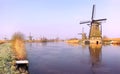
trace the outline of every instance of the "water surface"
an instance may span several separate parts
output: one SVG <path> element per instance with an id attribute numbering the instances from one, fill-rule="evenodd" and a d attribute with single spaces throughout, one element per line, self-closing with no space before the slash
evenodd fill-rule
<path id="1" fill-rule="evenodd" d="M 118 46 L 111 46 L 93 45 L 89 45 L 89 46 L 74 44 L 69 44 L 62 42 L 55 42 L 51 43 L 27 43 L 26 47 L 27 49 L 28 56 L 29 62 L 29 70 L 30 74 L 120 74 L 120 47 Z"/>

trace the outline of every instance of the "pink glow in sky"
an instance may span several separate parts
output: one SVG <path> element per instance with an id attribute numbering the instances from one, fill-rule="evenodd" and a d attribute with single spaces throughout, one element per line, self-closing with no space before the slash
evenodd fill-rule
<path id="1" fill-rule="evenodd" d="M 88 36 L 89 27 L 86 25 L 80 25 L 79 22 L 82 21 L 90 20 L 91 16 L 92 5 L 95 4 L 96 4 L 95 17 L 97 19 L 103 18 L 107 18 L 107 21 L 102 23 L 103 27 L 103 35 L 105 35 L 109 37 L 120 37 L 120 20 L 119 22 L 120 16 L 120 1 L 118 0 L 1 0 L 0 3 L 0 23 L 1 27 L 0 32 L 0 38 L 2 38 L 6 35 L 9 39 L 11 37 L 13 33 L 19 31 L 23 33 L 27 36 L 28 36 L 30 32 L 34 35 L 34 38 L 43 37 L 43 36 L 49 38 L 55 38 L 57 37 L 65 39 L 66 38 L 70 38 L 75 37 L 80 38 L 82 37 L 77 34 L 81 32 L 82 32 L 82 27 L 84 27 L 85 31 L 87 34 Z"/>

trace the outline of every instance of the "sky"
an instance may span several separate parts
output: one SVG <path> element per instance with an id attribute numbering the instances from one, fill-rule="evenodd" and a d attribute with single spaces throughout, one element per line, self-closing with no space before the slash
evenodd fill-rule
<path id="1" fill-rule="evenodd" d="M 16 32 L 22 32 L 27 38 L 31 32 L 31 34 L 35 40 L 41 37 L 54 38 L 59 37 L 60 39 L 75 38 L 73 37 L 80 38 L 81 38 L 81 36 L 77 34 L 82 32 L 82 27 L 84 27 L 84 32 L 86 32 L 88 36 L 89 32 L 90 27 L 85 24 L 81 25 L 80 26 L 80 21 L 86 21 L 91 20 L 92 8 L 93 4 L 95 4 L 96 5 L 95 10 L 95 19 L 107 18 L 107 20 L 103 22 L 102 23 L 102 34 L 103 36 L 112 37 L 120 37 L 120 20 L 119 22 L 120 16 L 120 0 L 0 0 L 0 39 L 5 38 L 3 37 L 11 38 L 12 35 Z"/>

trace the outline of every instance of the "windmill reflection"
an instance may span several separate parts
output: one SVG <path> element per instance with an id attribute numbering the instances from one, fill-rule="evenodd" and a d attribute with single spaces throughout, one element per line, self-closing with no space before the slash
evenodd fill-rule
<path id="1" fill-rule="evenodd" d="M 101 59 L 101 57 L 102 53 L 101 55 L 102 50 L 101 52 L 102 46 L 102 44 L 90 44 L 89 47 L 90 54 L 92 66 L 92 68 L 98 67 L 100 65 Z"/>
<path id="2" fill-rule="evenodd" d="M 75 46 L 80 46 L 80 44 L 78 43 L 68 43 L 70 42 L 66 43 L 71 46 L 77 47 Z"/>
<path id="3" fill-rule="evenodd" d="M 30 49 L 32 47 L 32 43 L 29 43 Z"/>

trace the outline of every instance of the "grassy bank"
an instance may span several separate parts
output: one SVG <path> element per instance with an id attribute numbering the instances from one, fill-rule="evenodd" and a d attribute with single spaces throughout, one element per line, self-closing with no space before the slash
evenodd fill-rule
<path id="1" fill-rule="evenodd" d="M 18 69 L 17 71 L 17 66 L 15 62 L 16 60 L 15 61 L 15 56 L 12 49 L 12 44 L 10 43 L 3 43 L 5 44 L 0 44 L 0 74 L 21 74 L 21 73 Z M 28 72 L 23 73 L 26 74 L 28 74 Z"/>

